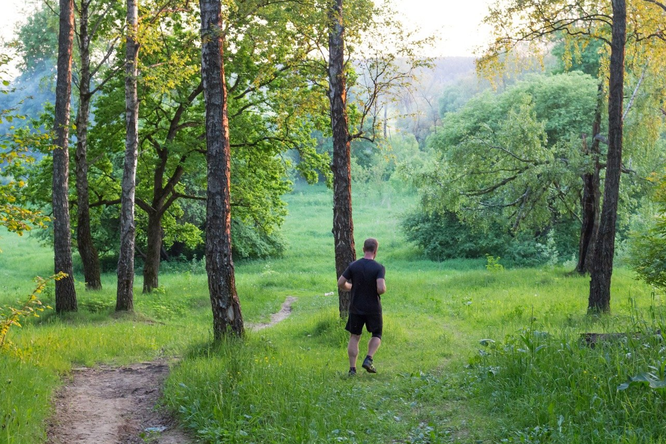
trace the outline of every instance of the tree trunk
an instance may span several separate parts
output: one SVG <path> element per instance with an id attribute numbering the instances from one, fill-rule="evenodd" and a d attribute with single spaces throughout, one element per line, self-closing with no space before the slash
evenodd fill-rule
<path id="1" fill-rule="evenodd" d="M 82 1 L 80 8 L 80 24 L 79 28 L 80 38 L 80 60 L 79 105 L 76 128 L 77 136 L 77 146 L 75 158 L 77 199 L 77 242 L 78 250 L 82 260 L 86 289 L 93 290 L 101 289 L 101 274 L 98 253 L 94 246 L 91 233 L 89 197 L 87 154 L 87 137 L 91 95 L 90 90 L 91 75 L 90 70 L 90 35 L 88 31 L 88 1 Z"/>
<path id="2" fill-rule="evenodd" d="M 56 94 L 54 129 L 55 135 L 53 157 L 53 179 L 52 184 L 53 192 L 52 196 L 54 239 L 54 265 L 56 273 L 63 272 L 68 276 L 55 282 L 56 313 L 77 311 L 77 302 L 73 276 L 69 204 L 69 187 L 68 183 L 69 169 L 69 157 L 68 146 L 72 67 L 73 38 L 74 30 L 74 15 L 73 0 L 60 0 L 60 8 Z"/>
<path id="3" fill-rule="evenodd" d="M 610 290 L 613 265 L 614 247 L 621 169 L 623 125 L 622 119 L 623 109 L 624 63 L 626 33 L 626 7 L 625 0 L 612 0 L 613 16 L 610 69 L 608 116 L 609 120 L 609 140 L 604 192 L 604 198 L 599 231 L 595 248 L 589 295 L 588 312 L 594 313 L 605 312 L 610 312 Z"/>
<path id="4" fill-rule="evenodd" d="M 592 172 L 585 173 L 582 177 L 583 181 L 583 195 L 581 200 L 582 216 L 581 232 L 580 236 L 578 262 L 575 270 L 580 274 L 592 273 L 592 266 L 594 258 L 594 250 L 599 227 L 600 189 L 600 165 L 599 158 L 600 154 L 599 141 L 596 136 L 600 133 L 601 123 L 601 112 L 603 87 L 599 84 L 598 93 L 598 98 L 592 132 L 593 139 L 592 146 L 588 148 L 586 138 L 583 139 L 583 150 L 585 155 L 592 158 Z"/>
<path id="5" fill-rule="evenodd" d="M 154 140 L 154 147 L 159 160 L 153 174 L 153 194 L 152 205 L 148 205 L 138 200 L 139 206 L 149 215 L 147 241 L 147 250 L 143 273 L 144 277 L 143 292 L 148 293 L 158 287 L 158 280 L 161 257 L 160 252 L 163 248 L 163 232 L 161 224 L 161 219 L 178 197 L 175 189 L 185 172 L 184 165 L 189 155 L 182 155 L 173 173 L 165 183 L 165 175 L 169 162 L 169 147 L 174 141 L 178 133 L 181 120 L 188 106 L 192 104 L 199 94 L 204 90 L 201 82 L 188 97 L 187 101 L 178 106 L 170 123 L 166 139 L 161 146 Z"/>
<path id="6" fill-rule="evenodd" d="M 138 52 L 139 46 L 137 41 L 138 21 L 138 9 L 137 0 L 127 0 L 127 24 L 125 82 L 126 120 L 126 145 L 122 185 L 120 225 L 120 247 L 118 267 L 118 278 L 116 311 L 133 311 L 134 256 L 136 228 L 135 223 L 135 196 L 136 174 L 138 151 L 138 116 L 139 106 L 137 94 L 138 58 Z"/>
<path id="7" fill-rule="evenodd" d="M 353 231 L 351 181 L 351 166 L 350 139 L 346 106 L 346 79 L 344 71 L 344 41 L 343 0 L 334 0 L 329 9 L 329 95 L 333 142 L 333 160 L 331 166 L 333 174 L 333 231 L 335 246 L 336 280 L 344 271 L 348 265 L 356 259 Z M 349 310 L 350 298 L 350 292 L 338 291 L 339 299 L 339 312 L 341 317 L 346 317 Z"/>
<path id="8" fill-rule="evenodd" d="M 147 246 L 146 255 L 143 272 L 143 293 L 149 293 L 159 286 L 158 279 L 159 269 L 161 257 L 162 239 L 162 232 L 161 219 L 162 213 L 153 211 L 149 212 L 147 234 Z"/>
<path id="9" fill-rule="evenodd" d="M 244 328 L 240 304 L 236 291 L 234 269 L 231 251 L 230 174 L 230 151 L 227 106 L 227 92 L 224 74 L 223 37 L 220 0 L 200 0 L 202 49 L 202 75 L 206 112 L 207 172 L 207 183 L 206 246 L 205 244 L 206 265 L 213 316 L 213 328 L 215 340 L 219 340 L 228 334 L 243 335 Z"/>

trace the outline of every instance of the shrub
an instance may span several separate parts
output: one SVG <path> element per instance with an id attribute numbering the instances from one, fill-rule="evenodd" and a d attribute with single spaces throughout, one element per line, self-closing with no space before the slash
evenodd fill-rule
<path id="1" fill-rule="evenodd" d="M 39 317 L 38 312 L 42 311 L 46 308 L 50 309 L 51 307 L 43 305 L 38 295 L 43 291 L 50 280 L 58 280 L 67 276 L 63 272 L 58 274 L 46 279 L 39 277 L 36 278 L 37 286 L 29 296 L 26 301 L 21 304 L 20 308 L 15 308 L 10 306 L 4 307 L 0 307 L 0 349 L 7 344 L 6 338 L 10 328 L 13 326 L 21 327 L 20 320 L 27 317 Z"/>
<path id="2" fill-rule="evenodd" d="M 232 254 L 235 259 L 259 259 L 273 257 L 281 257 L 286 247 L 284 239 L 278 232 L 274 231 L 269 233 L 258 226 L 252 226 L 238 220 L 232 218 Z"/>
<path id="3" fill-rule="evenodd" d="M 644 232 L 635 234 L 630 243 L 630 253 L 629 262 L 632 268 L 637 272 L 640 277 L 648 283 L 657 287 L 666 288 L 666 263 L 663 259 L 666 255 L 666 241 L 663 239 L 666 234 L 666 218 L 660 217 L 653 227 Z"/>
<path id="4" fill-rule="evenodd" d="M 503 262 L 516 266 L 536 266 L 548 263 L 555 263 L 562 257 L 566 257 L 560 250 L 564 250 L 565 254 L 571 254 L 571 237 L 567 233 L 571 224 L 560 224 L 554 229 L 534 235 L 526 233 L 512 234 L 502 227 L 493 226 L 486 230 L 481 230 L 459 221 L 455 214 L 448 212 L 443 214 L 416 212 L 409 215 L 403 220 L 402 227 L 407 239 L 422 248 L 427 259 L 439 261 L 456 258 L 484 258 L 488 255 L 503 257 Z"/>
<path id="5" fill-rule="evenodd" d="M 461 223 L 453 213 L 447 212 L 443 214 L 416 212 L 407 216 L 402 223 L 402 228 L 407 239 L 422 248 L 426 257 L 432 260 L 440 261 L 456 258 L 481 258 L 488 254 L 499 255 L 503 256 L 504 246 L 508 241 L 507 236 L 498 232 L 500 230 L 490 230 L 486 232 L 480 232 L 473 230 L 468 226 Z"/>
<path id="6" fill-rule="evenodd" d="M 666 255 L 666 176 L 660 178 L 657 187 L 654 200 L 660 210 L 653 220 L 647 223 L 645 227 L 631 236 L 629 244 L 629 264 L 647 283 L 663 289 L 666 288 L 666 264 L 663 259 Z"/>

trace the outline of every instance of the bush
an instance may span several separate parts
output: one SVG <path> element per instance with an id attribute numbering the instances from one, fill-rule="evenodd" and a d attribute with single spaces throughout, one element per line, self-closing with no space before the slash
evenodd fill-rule
<path id="1" fill-rule="evenodd" d="M 489 255 L 502 257 L 503 262 L 516 266 L 537 266 L 548 263 L 554 263 L 575 253 L 575 242 L 571 232 L 574 224 L 566 222 L 559 223 L 549 231 L 533 235 L 526 233 L 512 234 L 504 228 L 496 225 L 486 230 L 481 230 L 459 221 L 455 214 L 448 212 L 443 214 L 416 212 L 407 216 L 402 223 L 402 228 L 408 241 L 412 242 L 422 248 L 426 257 L 431 260 L 440 261 L 457 258 L 484 258 Z"/>
<path id="2" fill-rule="evenodd" d="M 486 232 L 476 232 L 469 227 L 460 222 L 454 214 L 448 212 L 441 215 L 437 213 L 426 213 L 419 212 L 408 215 L 401 224 L 407 239 L 422 248 L 426 257 L 432 260 L 440 261 L 456 258 L 482 258 L 487 254 L 504 256 L 504 246 L 508 241 L 507 236 L 497 232 L 500 230 L 490 230 Z"/>
<path id="3" fill-rule="evenodd" d="M 653 219 L 644 221 L 636 232 L 629 238 L 629 264 L 640 277 L 648 283 L 662 289 L 666 288 L 666 264 L 664 260 L 666 254 L 666 175 L 657 180 L 657 187 L 655 191 L 654 201 L 658 210 L 657 214 Z"/>
<path id="4" fill-rule="evenodd" d="M 663 258 L 666 257 L 666 243 L 664 239 L 666 232 L 666 219 L 662 217 L 655 225 L 644 232 L 635 234 L 630 243 L 630 256 L 629 261 L 631 266 L 643 280 L 650 284 L 663 289 L 666 288 L 666 263 Z"/>
<path id="5" fill-rule="evenodd" d="M 281 235 L 275 231 L 269 233 L 257 226 L 252 226 L 232 218 L 232 254 L 235 259 L 262 259 L 272 257 L 282 257 L 286 247 L 285 241 Z"/>

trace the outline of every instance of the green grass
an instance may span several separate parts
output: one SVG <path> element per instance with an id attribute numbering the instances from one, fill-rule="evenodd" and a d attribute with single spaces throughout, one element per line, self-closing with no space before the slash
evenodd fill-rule
<path id="1" fill-rule="evenodd" d="M 300 187 L 287 197 L 290 212 L 283 230 L 289 245 L 283 259 L 236 263 L 237 285 L 245 322 L 266 322 L 288 296 L 298 296 L 291 317 L 273 328 L 248 333 L 244 340 L 211 345 L 211 316 L 205 275 L 191 271 L 162 274 L 158 292 L 140 295 L 140 275 L 137 279 L 134 316 L 115 316 L 115 276 L 105 275 L 101 292 L 85 292 L 78 281 L 79 313 L 60 317 L 51 313 L 9 332 L 13 347 L 0 355 L 0 443 L 44 443 L 44 422 L 50 413 L 49 401 L 72 365 L 121 364 L 163 356 L 181 356 L 167 382 L 164 401 L 195 436 L 209 443 L 438 443 L 461 442 L 588 443 L 595 442 L 662 443 L 665 422 L 664 395 L 658 390 L 633 386 L 619 393 L 616 386 L 666 360 L 664 347 L 649 334 L 592 348 L 579 345 L 579 334 L 585 332 L 645 332 L 664 324 L 664 300 L 623 269 L 614 270 L 612 316 L 592 317 L 585 315 L 590 279 L 571 275 L 563 268 L 485 270 L 486 260 L 426 261 L 400 236 L 399 217 L 415 204 L 413 195 L 367 193 L 354 195 L 354 221 L 357 246 L 369 235 L 381 241 L 377 259 L 386 266 L 388 292 L 383 297 L 385 328 L 383 343 L 374 360 L 380 373 L 347 378 L 346 333 L 337 314 L 336 286 L 333 252 L 331 192 L 321 187 Z M 10 304 L 31 292 L 31 275 L 50 275 L 51 253 L 31 240 L 3 234 L 0 240 L 3 279 L 0 304 Z M 52 304 L 52 289 L 43 299 Z"/>

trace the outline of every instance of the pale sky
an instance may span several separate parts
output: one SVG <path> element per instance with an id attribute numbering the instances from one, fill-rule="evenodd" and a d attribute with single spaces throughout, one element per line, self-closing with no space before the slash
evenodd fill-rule
<path id="1" fill-rule="evenodd" d="M 9 38 L 13 35 L 14 27 L 18 20 L 21 20 L 23 13 L 25 13 L 25 9 L 27 4 L 26 0 L 2 0 L 2 9 L 0 13 L 0 37 L 5 39 Z"/>
<path id="2" fill-rule="evenodd" d="M 419 27 L 425 35 L 435 35 L 439 36 L 439 42 L 430 55 L 435 56 L 473 56 L 473 50 L 487 41 L 488 31 L 483 29 L 480 23 L 486 12 L 491 0 L 393 0 L 394 7 L 400 14 L 400 18 L 411 28 Z M 15 28 L 17 21 L 21 20 L 30 9 L 30 0 L 2 0 L 2 9 L 0 13 L 0 38 L 10 38 Z"/>

